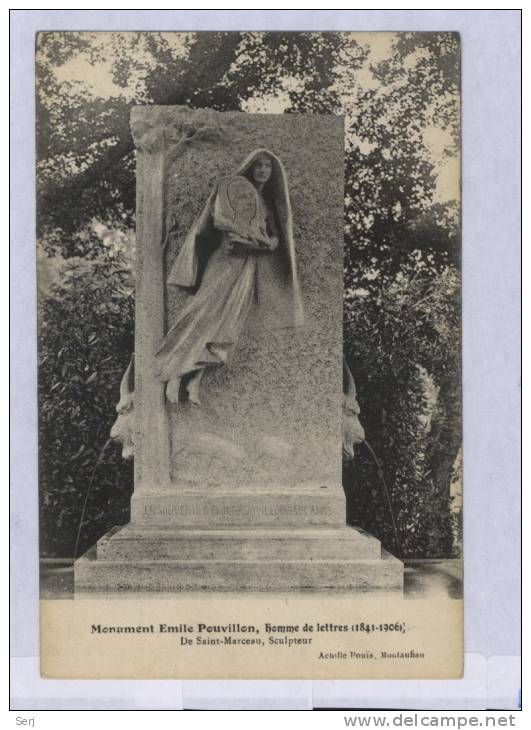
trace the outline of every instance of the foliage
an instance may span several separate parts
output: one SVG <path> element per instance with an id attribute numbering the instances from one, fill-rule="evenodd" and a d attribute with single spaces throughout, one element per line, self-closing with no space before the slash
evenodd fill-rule
<path id="1" fill-rule="evenodd" d="M 452 553 L 452 533 L 449 486 L 455 453 L 444 482 L 436 479 L 436 469 L 441 459 L 433 440 L 445 402 L 430 392 L 429 383 L 440 382 L 442 372 L 459 393 L 459 369 L 455 366 L 459 355 L 459 314 L 457 304 L 458 278 L 455 271 L 448 270 L 434 280 L 409 277 L 381 290 L 378 298 L 367 297 L 350 299 L 345 305 L 345 353 L 355 373 L 359 400 L 363 404 L 362 419 L 367 439 L 378 455 L 397 521 L 401 554 L 405 557 L 443 557 Z M 381 538 L 388 549 L 394 552 L 396 548 L 384 488 L 368 449 L 360 445 L 353 462 L 345 468 L 344 482 L 351 511 L 350 517 Z M 459 416 L 451 425 L 459 446 L 461 427 Z"/>
<path id="2" fill-rule="evenodd" d="M 39 391 L 40 413 L 39 424 L 41 545 L 42 553 L 57 556 L 72 556 L 87 490 L 91 489 L 79 549 L 81 553 L 111 527 L 127 521 L 132 481 L 131 466 L 123 463 L 118 447 L 112 444 L 107 447 L 104 467 L 95 469 L 101 450 L 106 443 L 115 414 L 120 379 L 132 351 L 133 337 L 133 300 L 129 273 L 118 260 L 102 256 L 93 261 L 72 261 L 65 268 L 62 284 L 56 285 L 41 303 L 39 334 Z"/>
<path id="3" fill-rule="evenodd" d="M 439 161 L 456 155 L 459 130 L 459 40 L 454 33 L 397 33 L 387 53 L 374 59 L 368 44 L 346 33 L 173 33 L 40 33 L 37 42 L 37 87 L 39 234 L 48 256 L 84 257 L 85 275 L 78 260 L 54 296 L 45 300 L 41 330 L 41 477 L 46 530 L 42 543 L 51 553 L 63 548 L 52 527 L 72 526 L 79 515 L 79 502 L 113 419 L 119 378 L 131 348 L 132 306 L 129 294 L 119 294 L 127 276 L 107 253 L 98 224 L 116 235 L 133 229 L 135 200 L 134 151 L 128 123 L 130 104 L 181 104 L 225 110 L 264 108 L 272 100 L 286 113 L 309 112 L 346 114 L 345 200 L 345 347 L 354 369 L 365 429 L 381 460 L 397 512 L 405 555 L 430 556 L 449 554 L 448 489 L 460 439 L 459 338 L 459 214 L 456 201 L 438 197 Z M 355 498 L 357 519 L 393 549 L 389 517 L 376 471 L 362 445 L 353 466 L 346 469 L 346 490 Z M 116 449 L 101 467 L 95 482 L 92 537 L 125 518 L 127 484 Z M 106 63 L 114 86 L 102 94 L 64 72 L 72 62 L 93 68 Z M 437 395 L 428 398 L 426 382 Z M 437 156 L 429 145 L 436 137 Z M 87 337 L 98 336 L 89 348 Z"/>
<path id="4" fill-rule="evenodd" d="M 372 71 L 378 84 L 361 91 L 356 100 L 347 137 L 351 141 L 346 154 L 346 199 L 345 227 L 346 287 L 363 286 L 372 291 L 414 265 L 433 276 L 450 264 L 459 265 L 459 216 L 455 200 L 443 203 L 436 200 L 437 168 L 429 147 L 429 132 L 435 130 L 439 144 L 438 155 L 443 159 L 457 155 L 456 137 L 459 120 L 457 69 L 459 58 L 457 38 L 454 34 L 417 33 L 398 35 L 390 58 L 373 66 Z"/>

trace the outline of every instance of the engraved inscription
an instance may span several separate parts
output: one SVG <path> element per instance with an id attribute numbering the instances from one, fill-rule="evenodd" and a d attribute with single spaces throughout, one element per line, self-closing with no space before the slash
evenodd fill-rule
<path id="1" fill-rule="evenodd" d="M 186 504 L 162 505 L 144 505 L 144 516 L 148 517 L 195 516 L 248 517 L 259 516 L 279 516 L 287 514 L 303 517 L 312 515 L 325 516 L 331 513 L 330 504 L 287 504 L 281 505 L 277 504 L 231 505 L 224 504 L 216 505 L 196 503 L 188 503 Z"/>

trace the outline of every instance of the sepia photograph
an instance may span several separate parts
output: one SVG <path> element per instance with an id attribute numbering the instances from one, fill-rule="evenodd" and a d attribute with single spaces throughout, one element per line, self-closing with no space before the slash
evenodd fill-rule
<path id="1" fill-rule="evenodd" d="M 463 530 L 462 499 L 460 38 L 455 32 L 106 32 L 42 31 L 36 37 L 36 84 L 40 569 L 42 673 L 54 677 L 187 677 L 291 677 L 303 661 L 305 677 L 461 677 L 463 664 Z M 156 641 L 161 653 L 147 661 L 144 639 Z M 96 661 L 96 641 L 107 657 Z"/>

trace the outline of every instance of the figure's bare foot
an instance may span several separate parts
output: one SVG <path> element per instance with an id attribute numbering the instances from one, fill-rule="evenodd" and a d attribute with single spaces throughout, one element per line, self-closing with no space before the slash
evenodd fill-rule
<path id="1" fill-rule="evenodd" d="M 202 405 L 200 395 L 200 386 L 202 375 L 202 371 L 195 376 L 191 378 L 186 387 L 188 394 L 188 398 L 191 405 L 197 407 L 201 407 Z"/>
<path id="2" fill-rule="evenodd" d="M 171 403 L 176 404 L 179 402 L 180 379 L 174 378 L 167 382 L 166 389 L 166 396 Z"/>

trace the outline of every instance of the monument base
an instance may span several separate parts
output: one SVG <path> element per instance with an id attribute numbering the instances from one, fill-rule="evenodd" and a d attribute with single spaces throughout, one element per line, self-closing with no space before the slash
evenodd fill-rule
<path id="1" fill-rule="evenodd" d="M 112 530 L 75 563 L 75 588 L 77 593 L 215 591 L 247 592 L 260 591 L 403 590 L 403 564 L 382 549 L 379 541 L 364 531 L 344 524 L 344 497 L 338 489 L 316 488 L 286 491 L 256 490 L 249 492 L 225 490 L 206 497 L 203 493 L 182 491 L 178 494 L 137 498 L 132 505 L 132 523 Z"/>

